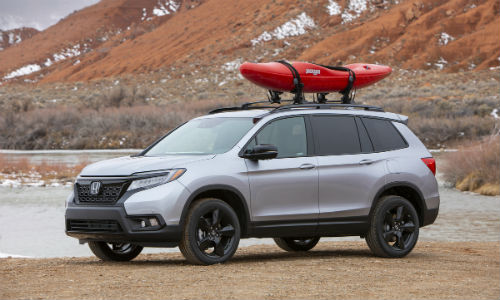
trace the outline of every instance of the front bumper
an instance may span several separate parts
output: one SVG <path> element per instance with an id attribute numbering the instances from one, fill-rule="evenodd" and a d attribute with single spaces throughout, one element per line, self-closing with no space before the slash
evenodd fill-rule
<path id="1" fill-rule="evenodd" d="M 66 235 L 79 239 L 81 242 L 96 241 L 131 243 L 148 247 L 176 247 L 181 238 L 181 227 L 178 225 L 167 225 L 161 215 L 155 215 L 160 223 L 157 230 L 140 230 L 137 228 L 136 215 L 127 215 L 123 206 L 80 206 L 72 205 L 67 207 L 65 216 L 66 224 Z M 78 222 L 86 223 L 88 224 L 92 223 L 93 225 L 86 228 L 71 226 Z"/>

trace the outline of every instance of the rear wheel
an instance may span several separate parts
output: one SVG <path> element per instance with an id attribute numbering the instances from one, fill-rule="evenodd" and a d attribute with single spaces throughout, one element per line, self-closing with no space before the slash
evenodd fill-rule
<path id="1" fill-rule="evenodd" d="M 231 258 L 237 249 L 240 238 L 240 226 L 238 218 L 233 209 L 226 203 L 221 200 L 212 198 L 198 200 L 190 210 L 187 217 L 182 238 L 178 247 L 184 256 L 190 263 L 207 265 L 225 262 Z"/>
<path id="2" fill-rule="evenodd" d="M 142 252 L 143 247 L 135 245 L 128 243 L 118 243 L 96 242 L 89 242 L 88 244 L 90 249 L 97 257 L 104 261 L 129 261 L 133 259 L 138 256 Z"/>
<path id="3" fill-rule="evenodd" d="M 291 251 L 295 252 L 300 251 L 307 251 L 313 248 L 317 244 L 320 239 L 319 237 L 311 237 L 309 238 L 274 238 L 275 243 L 282 249 L 286 251 Z"/>
<path id="4" fill-rule="evenodd" d="M 404 198 L 397 196 L 385 196 L 377 204 L 372 213 L 370 228 L 366 237 L 366 242 L 373 253 L 378 256 L 392 258 L 405 256 L 412 251 L 417 242 L 419 233 L 419 221 L 417 213 L 412 204 Z"/>

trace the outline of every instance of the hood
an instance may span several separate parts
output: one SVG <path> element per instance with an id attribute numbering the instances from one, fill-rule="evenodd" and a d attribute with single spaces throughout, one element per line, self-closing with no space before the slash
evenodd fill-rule
<path id="1" fill-rule="evenodd" d="M 85 167 L 80 174 L 80 176 L 129 176 L 135 173 L 141 172 L 161 170 L 176 168 L 184 168 L 188 164 L 198 161 L 210 159 L 216 155 L 187 155 L 183 156 L 179 155 L 171 155 L 169 156 L 153 157 L 139 156 L 135 157 L 131 156 L 122 157 L 96 162 Z"/>

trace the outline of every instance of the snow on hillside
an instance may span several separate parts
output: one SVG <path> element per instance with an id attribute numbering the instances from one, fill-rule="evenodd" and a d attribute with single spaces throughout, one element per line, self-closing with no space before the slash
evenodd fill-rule
<path id="1" fill-rule="evenodd" d="M 357 18 L 368 8 L 367 1 L 368 0 L 350 0 L 348 6 L 344 11 L 341 16 L 342 18 L 342 23 L 347 23 L 351 22 Z"/>
<path id="2" fill-rule="evenodd" d="M 0 51 L 5 49 L 2 47 L 2 43 L 5 47 L 8 47 L 12 45 L 20 43 L 22 40 L 21 34 L 20 33 L 10 32 L 5 32 L 0 30 Z M 4 34 L 6 35 L 4 40 Z"/>
<path id="3" fill-rule="evenodd" d="M 41 70 L 41 68 L 39 65 L 35 64 L 31 64 L 22 67 L 10 73 L 3 77 L 4 80 L 26 75 L 30 74 L 34 72 L 37 72 Z"/>
<path id="4" fill-rule="evenodd" d="M 341 7 L 337 2 L 333 0 L 329 0 L 329 2 L 327 6 L 326 7 L 328 12 L 330 16 L 338 15 L 341 14 Z"/>
<path id="5" fill-rule="evenodd" d="M 441 46 L 445 46 L 450 42 L 456 39 L 447 33 L 446 32 L 442 32 L 439 39 L 438 44 Z"/>
<path id="6" fill-rule="evenodd" d="M 170 14 L 176 12 L 180 6 L 181 5 L 172 0 L 168 0 L 163 3 L 161 2 L 163 1 L 158 1 L 158 7 L 155 6 L 153 9 L 153 15 L 158 16 L 162 16 Z"/>
<path id="7" fill-rule="evenodd" d="M 266 42 L 275 39 L 285 39 L 286 37 L 302 35 L 308 32 L 306 29 L 316 28 L 315 21 L 304 12 L 293 19 L 281 25 L 276 28 L 271 32 L 264 31 L 263 33 L 256 38 L 251 40 L 252 45 L 254 46 L 262 42 Z"/>
<path id="8" fill-rule="evenodd" d="M 54 63 L 78 56 L 88 51 L 87 44 L 85 44 L 82 46 L 79 44 L 74 45 L 74 46 L 64 49 L 59 52 L 52 55 L 52 60 L 49 56 L 46 60 L 42 65 L 36 64 L 32 64 L 26 65 L 10 73 L 3 77 L 3 80 L 13 79 L 14 78 L 31 74 L 39 71 L 44 67 L 49 67 Z M 80 63 L 78 61 L 73 64 Z"/>
<path id="9" fill-rule="evenodd" d="M 55 54 L 53 54 L 54 61 L 56 62 L 60 61 L 77 56 L 78 56 L 82 53 L 80 50 L 81 47 L 80 44 L 77 44 L 72 47 L 64 49 L 60 52 Z"/>

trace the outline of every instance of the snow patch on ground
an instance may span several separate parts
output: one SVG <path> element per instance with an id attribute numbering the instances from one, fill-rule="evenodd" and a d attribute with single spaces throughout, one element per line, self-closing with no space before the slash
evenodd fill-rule
<path id="1" fill-rule="evenodd" d="M 36 72 L 40 71 L 41 69 L 40 65 L 34 64 L 31 64 L 24 66 L 10 73 L 3 77 L 4 80 L 9 79 L 15 78 L 16 77 L 23 76 Z"/>
<path id="2" fill-rule="evenodd" d="M 341 8 L 339 4 L 337 2 L 333 0 L 329 0 L 328 5 L 326 6 L 328 14 L 331 16 L 337 15 L 341 14 Z"/>
<path id="3" fill-rule="evenodd" d="M 8 42 L 9 44 L 13 44 L 14 42 L 14 33 L 12 32 L 11 31 L 8 35 L 8 39 L 9 37 Z"/>
<path id="4" fill-rule="evenodd" d="M 443 46 L 445 46 L 450 42 L 456 39 L 447 33 L 446 32 L 442 32 L 438 41 L 438 45 Z"/>
<path id="5" fill-rule="evenodd" d="M 275 39 L 284 39 L 287 37 L 303 35 L 307 32 L 307 29 L 315 28 L 316 25 L 313 19 L 304 12 L 293 19 L 281 25 L 276 28 L 271 32 L 264 31 L 263 33 L 256 38 L 251 40 L 252 45 L 254 46 L 262 42 L 266 42 Z"/>
<path id="6" fill-rule="evenodd" d="M 80 48 L 81 48 L 80 44 L 77 44 L 72 47 L 64 49 L 60 52 L 53 55 L 54 61 L 56 62 L 60 61 L 77 56 L 79 56 L 81 53 Z"/>
<path id="7" fill-rule="evenodd" d="M 8 187 L 15 188 L 27 186 L 32 187 L 49 187 L 68 186 L 72 186 L 72 182 L 65 179 L 42 179 L 42 177 L 37 171 L 31 171 L 27 173 L 19 172 L 21 173 L 9 173 L 11 174 L 0 173 L 0 187 Z M 52 172 L 52 175 L 57 175 L 57 172 Z"/>
<path id="8" fill-rule="evenodd" d="M 32 258 L 28 256 L 26 256 L 13 254 L 9 254 L 0 252 L 0 258 Z"/>
<path id="9" fill-rule="evenodd" d="M 349 0 L 349 3 L 347 7 L 344 11 L 341 16 L 342 18 L 342 24 L 348 23 L 351 22 L 360 16 L 364 11 L 368 9 L 368 7 L 367 0 Z"/>
<path id="10" fill-rule="evenodd" d="M 172 0 L 168 0 L 163 3 L 161 2 L 163 1 L 158 1 L 158 5 L 153 8 L 153 15 L 158 16 L 163 16 L 168 15 L 177 11 L 180 6 L 181 5 Z"/>
<path id="11" fill-rule="evenodd" d="M 498 109 L 496 108 L 494 109 L 493 110 L 490 115 L 492 116 L 496 119 L 500 119 L 499 115 L 498 114 Z"/>
<path id="12" fill-rule="evenodd" d="M 443 69 L 448 62 L 442 57 L 440 57 L 440 58 L 435 64 L 434 62 L 434 66 L 438 67 L 440 70 L 444 70 Z"/>

